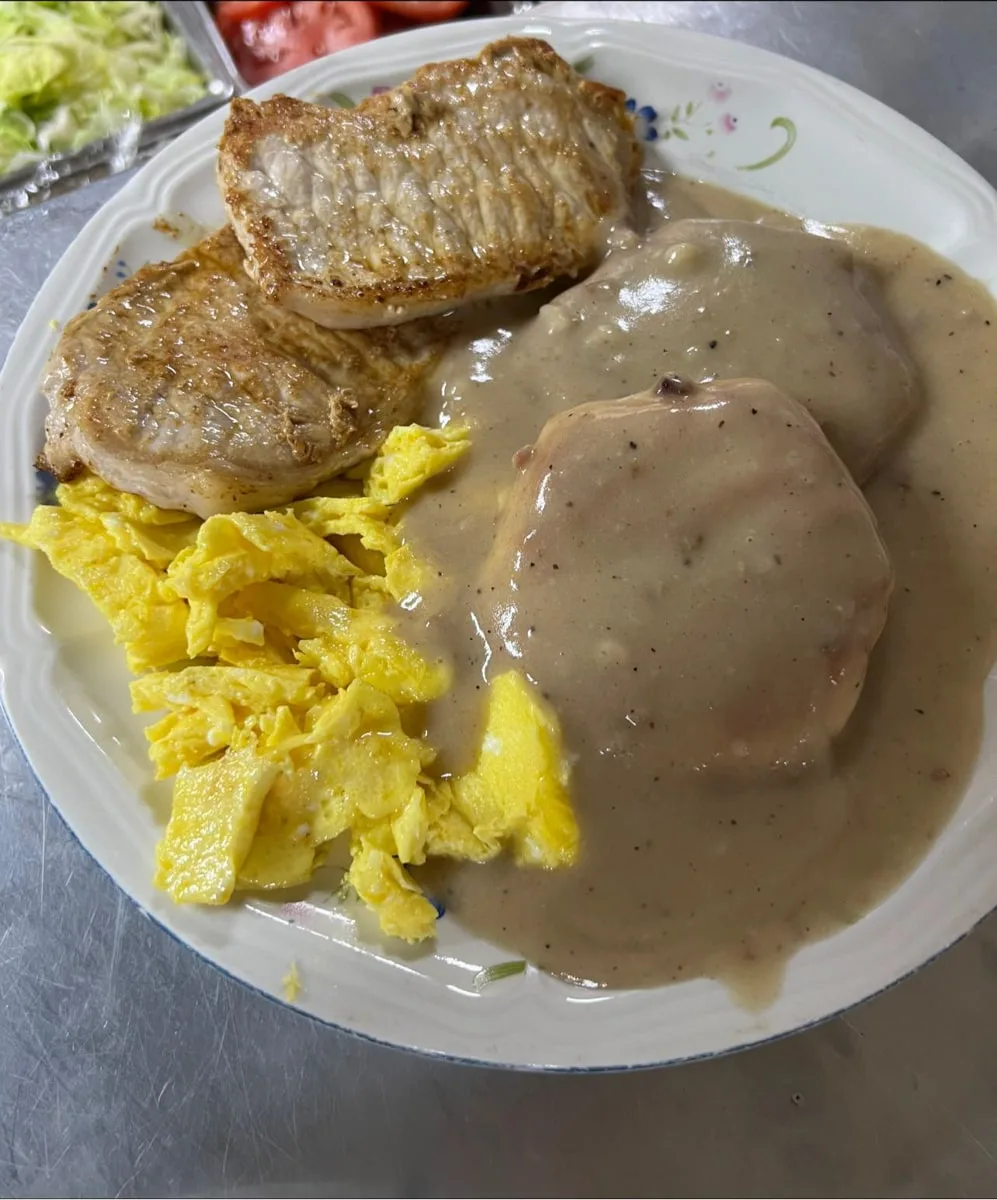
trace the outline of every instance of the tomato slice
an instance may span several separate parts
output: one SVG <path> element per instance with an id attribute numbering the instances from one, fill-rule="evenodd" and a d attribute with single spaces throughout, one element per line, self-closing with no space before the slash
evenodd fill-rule
<path id="1" fill-rule="evenodd" d="M 214 7 L 214 17 L 220 31 L 227 42 L 238 37 L 238 27 L 244 21 L 255 21 L 263 19 L 272 11 L 283 7 L 287 0 L 222 0 Z"/>
<path id="2" fill-rule="evenodd" d="M 220 0 L 215 7 L 215 16 L 218 21 L 233 24 L 246 20 L 260 20 L 272 10 L 282 7 L 287 0 Z"/>
<path id="3" fill-rule="evenodd" d="M 379 31 L 378 18 L 371 5 L 360 0 L 297 0 L 270 12 L 262 22 L 242 21 L 234 38 L 227 39 L 238 69 L 248 83 L 255 85 L 339 49 L 363 43 L 376 37 Z"/>
<path id="4" fill-rule="evenodd" d="M 371 0 L 373 6 L 385 12 L 416 22 L 436 22 L 449 20 L 460 14 L 468 5 L 468 0 Z"/>

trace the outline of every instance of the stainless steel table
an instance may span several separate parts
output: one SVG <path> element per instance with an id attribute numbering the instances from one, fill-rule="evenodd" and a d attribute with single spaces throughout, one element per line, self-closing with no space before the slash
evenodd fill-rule
<path id="1" fill-rule="evenodd" d="M 288 1011 L 224 977 L 142 916 L 75 842 L 40 790 L 0 716 L 0 1195 L 711 1195 L 993 1195 L 997 1189 L 997 918 L 992 917 L 956 948 L 892 992 L 816 1030 L 736 1057 L 634 1076 L 546 1077 L 455 1067 L 364 1044 Z M 874 94 L 929 129 L 997 183 L 997 5 L 988 3 L 701 3 L 570 4 L 593 14 L 616 10 L 740 38 L 819 66 Z M 0 223 L 0 348 L 4 349 L 46 273 L 89 215 L 123 183 L 120 176 Z"/>

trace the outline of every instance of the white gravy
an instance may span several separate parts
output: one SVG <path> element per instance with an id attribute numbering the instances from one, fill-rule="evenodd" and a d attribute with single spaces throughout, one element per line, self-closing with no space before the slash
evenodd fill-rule
<path id="1" fill-rule="evenodd" d="M 997 306 L 982 288 L 936 254 L 902 236 L 867 228 L 836 231 L 856 261 L 835 244 L 770 253 L 771 231 L 794 224 L 722 190 L 672 177 L 648 183 L 648 227 L 691 217 L 765 221 L 757 242 L 741 229 L 753 272 L 748 293 L 714 266 L 715 290 L 686 270 L 678 313 L 651 312 L 631 287 L 624 321 L 620 298 L 625 250 L 599 270 L 614 283 L 600 292 L 589 281 L 564 293 L 488 305 L 471 315 L 438 369 L 426 419 L 463 420 L 472 427 L 473 450 L 458 471 L 418 499 L 406 519 L 406 535 L 441 571 L 407 631 L 447 656 L 456 670 L 454 691 L 427 712 L 426 728 L 447 771 L 464 767 L 475 736 L 494 643 L 484 632 L 490 615 L 480 587 L 517 471 L 512 455 L 535 442 L 549 417 L 579 404 L 641 392 L 669 372 L 701 380 L 747 375 L 768 379 L 808 408 L 864 485 L 896 576 L 886 627 L 874 650 L 857 708 L 828 756 L 817 756 L 806 770 L 774 771 L 734 783 L 726 774 L 690 779 L 669 769 L 675 742 L 643 728 L 636 769 L 595 753 L 576 716 L 603 706 L 612 667 L 641 648 L 627 645 L 611 666 L 595 662 L 590 640 L 568 621 L 543 633 L 577 665 L 570 704 L 560 695 L 567 747 L 576 757 L 572 796 L 583 836 L 579 864 L 559 872 L 525 872 L 502 859 L 486 866 L 441 863 L 421 875 L 461 924 L 554 973 L 599 986 L 643 986 L 704 975 L 723 980 L 748 1004 L 763 1005 L 776 993 L 786 959 L 801 945 L 858 919 L 912 872 L 952 813 L 972 771 L 980 741 L 983 681 L 997 652 L 997 471 Z M 609 552 L 603 561 L 588 561 L 586 588 L 618 573 Z M 695 246 L 673 255 L 672 266 L 684 269 L 701 254 Z"/>

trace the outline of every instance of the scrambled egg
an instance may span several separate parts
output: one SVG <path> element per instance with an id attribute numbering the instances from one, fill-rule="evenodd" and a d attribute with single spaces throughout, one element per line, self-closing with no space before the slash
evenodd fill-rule
<path id="1" fill-rule="evenodd" d="M 294 1003 L 299 996 L 302 989 L 302 981 L 300 972 L 296 962 L 292 961 L 288 970 L 281 981 L 285 1000 L 289 1003 Z"/>
<path id="2" fill-rule="evenodd" d="M 238 890 L 289 887 L 307 882 L 335 839 L 348 838 L 351 858 L 347 884 L 376 912 L 384 933 L 414 942 L 433 936 L 437 910 L 406 869 L 436 855 L 483 862 L 508 848 L 523 866 L 561 867 L 576 859 L 579 837 L 567 793 L 568 773 L 557 722 L 520 675 L 511 672 L 494 679 L 488 694 L 484 736 L 473 769 L 453 780 L 433 778 L 434 749 L 404 728 L 405 707 L 437 699 L 449 687 L 449 671 L 400 638 L 390 609 L 419 592 L 424 569 L 398 531 L 399 506 L 430 478 L 450 468 L 469 447 L 466 431 L 408 426 L 394 429 L 373 461 L 335 491 L 262 514 L 233 513 L 200 520 L 116 491 L 92 475 L 58 487 L 58 506 L 38 506 L 26 526 L 0 525 L 0 535 L 44 552 L 55 568 L 88 594 L 107 619 L 137 678 L 132 685 L 133 708 L 140 713 L 165 713 L 146 730 L 157 778 L 175 777 L 172 814 L 156 855 L 156 883 L 178 903 L 224 904 Z"/>

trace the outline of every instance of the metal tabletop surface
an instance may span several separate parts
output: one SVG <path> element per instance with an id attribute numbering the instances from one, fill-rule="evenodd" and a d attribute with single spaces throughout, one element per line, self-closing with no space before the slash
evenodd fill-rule
<path id="1" fill-rule="evenodd" d="M 733 1057 L 628 1076 L 554 1077 L 454 1066 L 360 1042 L 286 1009 L 224 976 L 142 915 L 73 839 L 35 781 L 4 719 L 0 718 L 0 1195 L 398 1195 L 994 1195 L 997 1190 L 997 916 L 915 976 L 874 1001 L 807 1033 Z M 573 14 L 638 16 L 734 37 L 818 66 L 878 97 L 923 125 L 997 184 L 997 3 L 583 3 L 575 1 Z M 84 222 L 128 177 L 118 176 L 0 222 L 0 353 L 5 351 L 35 292 Z"/>

